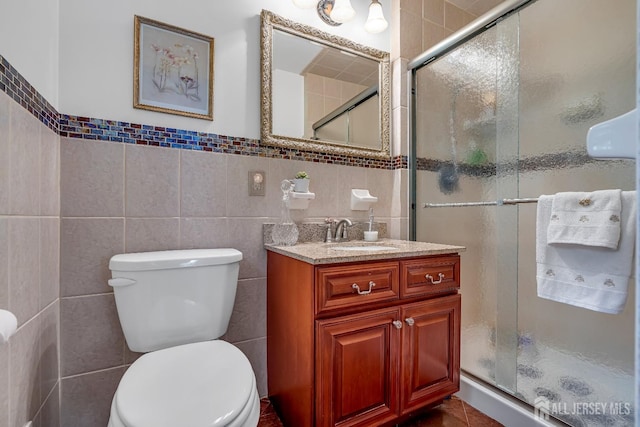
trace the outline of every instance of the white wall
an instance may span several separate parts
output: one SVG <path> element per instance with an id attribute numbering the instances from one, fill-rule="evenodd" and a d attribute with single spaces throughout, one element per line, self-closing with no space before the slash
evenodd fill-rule
<path id="1" fill-rule="evenodd" d="M 304 76 L 279 69 L 274 69 L 272 76 L 272 99 L 273 117 L 281 119 L 272 121 L 272 131 L 274 134 L 298 137 L 304 137 L 304 121 L 305 106 L 304 99 L 305 95 L 304 90 Z"/>
<path id="2" fill-rule="evenodd" d="M 378 35 L 370 35 L 364 31 L 363 24 L 367 14 L 368 0 L 354 0 L 352 4 L 358 13 L 356 20 L 338 27 L 331 27 L 321 22 L 314 9 L 304 10 L 295 7 L 290 0 L 236 0 L 232 1 L 208 0 L 187 0 L 180 2 L 169 0 L 114 0 L 107 3 L 96 0 L 60 0 L 60 111 L 68 114 L 195 130 L 239 137 L 259 138 L 259 125 L 260 109 L 259 95 L 260 11 L 266 9 L 285 17 L 353 40 L 386 51 L 390 50 L 390 29 Z M 136 14 L 215 37 L 214 122 L 140 110 L 132 109 L 133 65 L 133 18 Z M 386 17 L 390 20 L 390 1 L 384 3 Z"/>
<path id="3" fill-rule="evenodd" d="M 59 51 L 58 46 L 59 18 L 58 13 L 60 0 L 1 0 L 0 6 L 0 54 L 32 85 L 55 107 L 58 108 L 58 87 Z"/>

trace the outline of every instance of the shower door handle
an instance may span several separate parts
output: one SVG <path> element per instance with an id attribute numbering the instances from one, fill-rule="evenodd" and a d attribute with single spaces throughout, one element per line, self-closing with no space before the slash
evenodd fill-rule
<path id="1" fill-rule="evenodd" d="M 425 277 L 428 280 L 434 285 L 442 283 L 443 280 L 445 276 L 443 273 L 438 273 L 439 280 L 434 280 L 433 276 L 429 275 L 431 274 L 426 274 Z"/>

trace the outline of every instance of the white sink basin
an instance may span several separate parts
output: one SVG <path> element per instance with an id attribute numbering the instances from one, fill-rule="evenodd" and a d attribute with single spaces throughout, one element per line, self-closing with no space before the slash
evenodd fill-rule
<path id="1" fill-rule="evenodd" d="M 367 246 L 337 246 L 330 248 L 334 250 L 351 251 L 366 251 L 373 252 L 377 251 L 396 250 L 397 248 L 390 246 L 372 245 Z"/>

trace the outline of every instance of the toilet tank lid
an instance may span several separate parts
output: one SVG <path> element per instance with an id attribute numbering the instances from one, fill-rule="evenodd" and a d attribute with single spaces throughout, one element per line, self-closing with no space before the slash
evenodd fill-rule
<path id="1" fill-rule="evenodd" d="M 109 266 L 110 270 L 115 271 L 139 271 L 206 266 L 234 263 L 242 260 L 242 253 L 236 249 L 228 248 L 175 250 L 119 254 L 114 256 L 110 259 Z"/>

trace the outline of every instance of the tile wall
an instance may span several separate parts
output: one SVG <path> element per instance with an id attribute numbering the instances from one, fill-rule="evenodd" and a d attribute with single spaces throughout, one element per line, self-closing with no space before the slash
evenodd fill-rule
<path id="1" fill-rule="evenodd" d="M 406 230 L 406 220 L 401 217 L 401 200 L 393 199 L 407 190 L 399 171 L 324 164 L 83 140 L 63 137 L 61 141 L 61 348 L 62 424 L 66 427 L 106 423 L 110 398 L 124 370 L 138 356 L 127 349 L 118 320 L 113 295 L 107 281 L 109 277 L 108 259 L 116 253 L 183 248 L 234 247 L 243 252 L 238 292 L 231 322 L 225 339 L 237 345 L 250 358 L 257 376 L 260 395 L 266 397 L 266 252 L 262 247 L 262 223 L 277 220 L 280 210 L 280 182 L 300 170 L 306 170 L 312 176 L 311 191 L 317 193 L 308 210 L 292 213 L 296 220 L 322 220 L 327 216 L 366 219 L 366 212 L 356 214 L 349 209 L 349 192 L 352 186 L 370 189 L 381 198 L 375 208 L 379 220 L 386 221 L 397 238 Z M 267 171 L 266 197 L 248 197 L 248 173 L 251 169 Z M 96 403 L 94 395 L 86 393 L 89 387 L 105 399 Z"/>
<path id="2" fill-rule="evenodd" d="M 59 195 L 59 136 L 18 103 L 28 98 L 29 94 L 0 91 L 0 307 L 9 309 L 18 318 L 18 329 L 7 345 L 0 345 L 0 427 L 22 426 L 29 420 L 34 420 L 34 427 L 46 426 L 58 427 L 59 388 L 58 355 L 59 308 L 59 226 L 60 222 Z"/>

